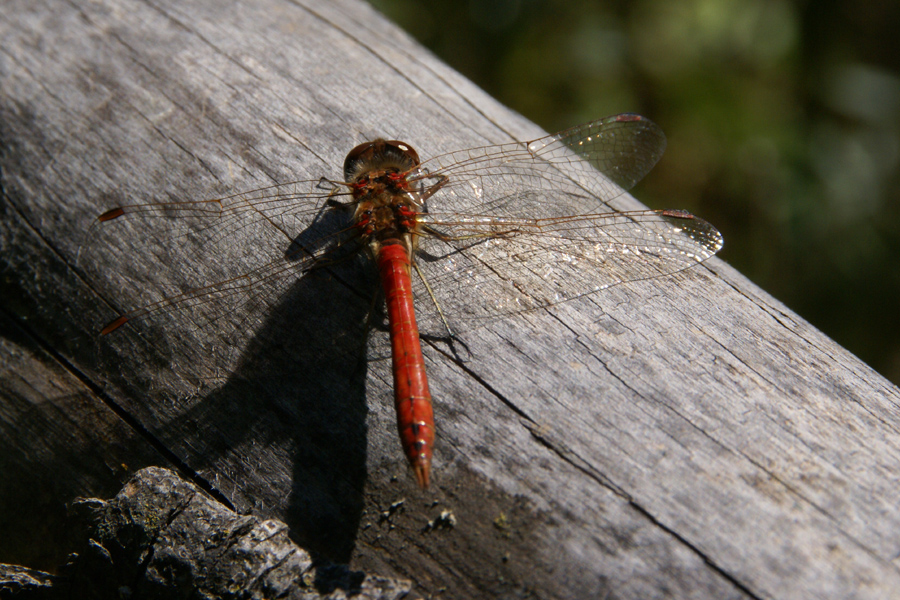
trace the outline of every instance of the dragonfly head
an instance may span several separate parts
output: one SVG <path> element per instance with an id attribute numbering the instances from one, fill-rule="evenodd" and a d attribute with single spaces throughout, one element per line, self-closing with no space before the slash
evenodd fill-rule
<path id="1" fill-rule="evenodd" d="M 420 160 L 416 151 L 406 143 L 395 140 L 376 139 L 359 145 L 352 149 L 348 154 L 344 163 L 344 177 L 346 182 L 351 183 L 357 180 L 361 176 L 372 171 L 394 171 L 404 173 L 414 168 L 420 164 Z"/>

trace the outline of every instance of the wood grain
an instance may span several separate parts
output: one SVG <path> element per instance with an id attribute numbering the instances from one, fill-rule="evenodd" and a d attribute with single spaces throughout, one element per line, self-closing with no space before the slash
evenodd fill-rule
<path id="1" fill-rule="evenodd" d="M 664 280 L 633 284 L 468 332 L 456 357 L 441 341 L 424 340 L 438 431 L 431 491 L 417 491 L 396 439 L 388 359 L 365 359 L 383 346 L 383 330 L 366 335 L 369 287 L 324 273 L 305 278 L 279 302 L 278 316 L 242 333 L 240 343 L 175 317 L 98 337 L 99 328 L 126 310 L 238 271 L 277 249 L 261 242 L 257 226 L 238 227 L 225 246 L 208 247 L 166 223 L 98 228 L 96 216 L 121 204 L 207 198 L 298 179 L 336 178 L 347 150 L 379 135 L 410 142 L 423 157 L 471 146 L 537 137 L 541 132 L 441 63 L 366 5 L 357 2 L 219 1 L 10 1 L 0 8 L 2 183 L 3 352 L 2 519 L 39 527 L 22 489 L 38 487 L 46 504 L 60 507 L 75 494 L 102 496 L 143 464 L 177 464 L 240 511 L 287 522 L 293 538 L 314 553 L 372 573 L 414 580 L 416 594 L 453 598 L 536 596 L 552 598 L 890 598 L 900 589 L 898 389 L 718 259 Z M 65 550 L 56 538 L 26 552 L 24 540 L 3 539 L 0 560 L 44 568 Z M 238 306 L 233 317 L 241 324 L 249 306 Z M 21 427 L 23 415 L 43 427 Z"/>

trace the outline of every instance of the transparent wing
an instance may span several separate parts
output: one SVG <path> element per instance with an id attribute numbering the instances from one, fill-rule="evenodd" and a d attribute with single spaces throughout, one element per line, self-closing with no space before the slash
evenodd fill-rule
<path id="1" fill-rule="evenodd" d="M 440 155 L 422 163 L 419 170 L 410 180 L 423 182 L 426 187 L 444 179 L 444 184 L 429 206 L 429 212 L 488 213 L 507 213 L 515 208 L 524 194 L 532 194 L 526 205 L 529 210 L 537 208 L 534 192 L 545 192 L 539 196 L 543 201 L 537 216 L 560 215 L 597 211 L 643 178 L 662 156 L 665 148 L 665 138 L 658 125 L 638 115 L 624 114 L 598 120 L 532 141 L 481 147 Z"/>
<path id="2" fill-rule="evenodd" d="M 614 212 L 535 219 L 481 216 L 450 218 L 444 215 L 427 215 L 424 220 L 432 234 L 421 238 L 419 266 L 446 316 L 456 328 L 463 330 L 479 326 L 486 320 L 499 315 L 521 312 L 548 306 L 600 291 L 622 283 L 665 276 L 690 267 L 714 255 L 722 246 L 722 236 L 711 224 L 685 211 L 665 210 L 661 211 Z M 437 322 L 423 325 L 440 328 Z"/>
<path id="3" fill-rule="evenodd" d="M 250 327 L 250 323 L 260 321 L 292 285 L 309 270 L 339 262 L 359 248 L 359 231 L 351 225 L 350 212 L 327 207 L 327 203 L 347 201 L 349 193 L 344 186 L 322 179 L 288 183 L 225 197 L 196 201 L 148 203 L 122 206 L 103 213 L 97 220 L 105 229 L 125 222 L 149 225 L 136 231 L 164 241 L 162 247 L 179 249 L 166 252 L 163 260 L 169 267 L 168 283 L 183 291 L 126 313 L 105 327 L 103 333 L 109 333 L 129 321 L 169 318 L 171 313 L 184 313 L 186 320 L 201 327 L 208 326 L 222 331 Z M 201 271 L 216 274 L 205 281 L 195 274 Z M 211 279 L 218 283 L 203 285 Z"/>
<path id="4" fill-rule="evenodd" d="M 152 320 L 157 317 L 169 318 L 175 312 L 186 314 L 188 321 L 200 326 L 210 326 L 222 331 L 239 330 L 251 331 L 260 324 L 269 311 L 278 304 L 283 295 L 305 274 L 312 269 L 331 266 L 358 253 L 359 239 L 358 232 L 354 227 L 316 240 L 316 249 L 295 242 L 287 253 L 268 263 L 237 276 L 170 296 L 125 313 L 104 327 L 100 334 L 108 334 L 130 321 L 141 319 Z"/>
<path id="5" fill-rule="evenodd" d="M 269 251 L 284 253 L 286 247 L 305 231 L 307 241 L 314 232 L 327 237 L 331 232 L 315 226 L 317 221 L 327 214 L 326 203 L 331 200 L 337 203 L 346 202 L 352 199 L 349 190 L 342 184 L 323 179 L 296 181 L 223 197 L 204 200 L 164 202 L 126 205 L 107 211 L 97 218 L 108 227 L 115 223 L 159 219 L 152 224 L 156 228 L 155 236 L 173 241 L 186 237 L 199 246 L 227 246 L 234 251 L 232 242 L 243 238 L 254 240 L 255 244 L 242 244 L 246 251 L 265 256 Z M 246 261 L 236 260 L 239 265 Z"/>

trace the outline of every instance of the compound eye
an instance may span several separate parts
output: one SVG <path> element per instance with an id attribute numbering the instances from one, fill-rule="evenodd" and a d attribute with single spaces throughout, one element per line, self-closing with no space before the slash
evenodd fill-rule
<path id="1" fill-rule="evenodd" d="M 354 180 L 359 171 L 358 164 L 369 161 L 374 151 L 374 145 L 382 143 L 381 139 L 360 144 L 353 148 L 347 155 L 345 159 L 344 166 L 345 181 L 350 182 Z"/>
<path id="2" fill-rule="evenodd" d="M 407 160 L 411 166 L 408 168 L 412 168 L 420 164 L 420 160 L 416 151 L 409 145 L 404 142 L 396 140 L 389 140 L 384 143 L 394 148 L 398 154 L 403 155 Z"/>

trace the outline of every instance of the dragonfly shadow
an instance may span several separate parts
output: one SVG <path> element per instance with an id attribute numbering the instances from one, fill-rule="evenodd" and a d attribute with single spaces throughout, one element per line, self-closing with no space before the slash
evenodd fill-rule
<path id="1" fill-rule="evenodd" d="M 312 270 L 298 280 L 267 312 L 263 322 L 243 349 L 225 384 L 207 396 L 190 417 L 215 432 L 204 441 L 219 444 L 212 456 L 237 454 L 241 459 L 227 461 L 243 496 L 252 500 L 254 512 L 275 514 L 289 525 L 292 538 L 317 556 L 346 563 L 353 548 L 363 505 L 362 493 L 366 475 L 366 317 L 372 300 L 365 299 L 367 284 L 353 290 L 342 282 L 355 275 L 371 285 L 360 262 L 349 260 L 334 268 Z M 288 464 L 293 469 L 289 476 L 284 470 Z M 288 493 L 283 482 L 291 481 Z"/>

